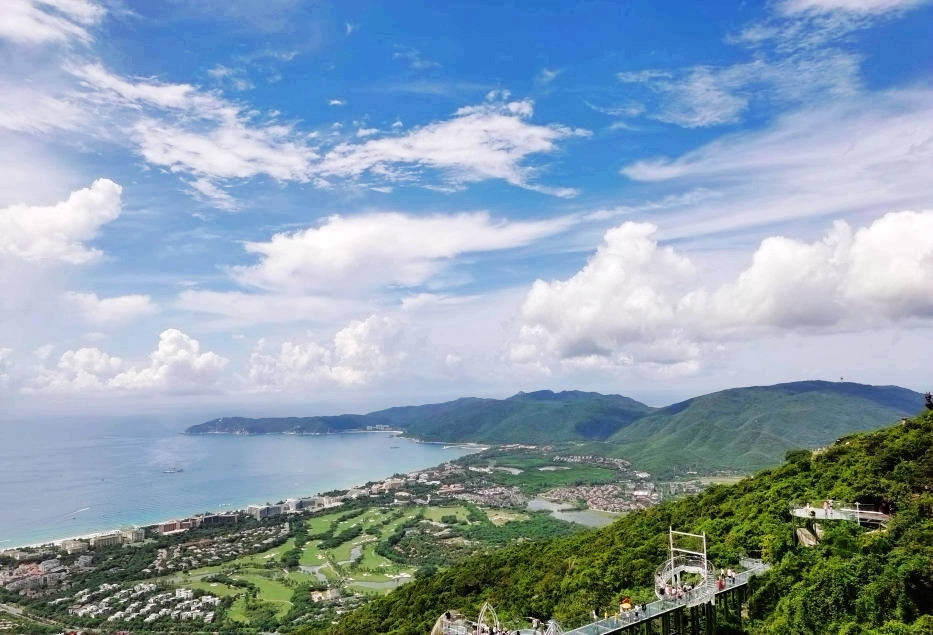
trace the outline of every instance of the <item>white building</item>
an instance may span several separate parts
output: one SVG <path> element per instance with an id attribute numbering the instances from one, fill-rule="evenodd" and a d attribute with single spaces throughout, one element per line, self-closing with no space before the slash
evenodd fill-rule
<path id="1" fill-rule="evenodd" d="M 93 548 L 107 547 L 121 545 L 123 541 L 123 536 L 118 532 L 113 532 L 111 533 L 98 535 L 90 538 L 90 546 Z"/>
<path id="2" fill-rule="evenodd" d="M 145 531 L 139 527 L 124 527 L 119 532 L 126 543 L 142 542 L 145 538 Z"/>
<path id="3" fill-rule="evenodd" d="M 60 547 L 68 554 L 80 553 L 88 550 L 88 543 L 80 540 L 63 540 Z"/>

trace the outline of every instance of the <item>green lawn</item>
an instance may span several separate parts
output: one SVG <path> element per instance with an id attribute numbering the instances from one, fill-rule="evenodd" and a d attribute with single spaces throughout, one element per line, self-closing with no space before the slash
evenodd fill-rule
<path id="1" fill-rule="evenodd" d="M 574 485 L 580 483 L 602 483 L 613 482 L 619 479 L 619 472 L 614 469 L 592 465 L 572 464 L 568 470 L 541 471 L 536 468 L 527 470 L 521 474 L 515 475 L 500 471 L 495 471 L 487 477 L 492 480 L 503 485 L 518 486 L 527 494 L 534 494 L 555 487 Z"/>
<path id="2" fill-rule="evenodd" d="M 203 591 L 222 597 L 238 595 L 244 592 L 242 588 L 233 587 L 220 583 L 213 583 L 202 581 L 197 581 L 195 582 L 190 582 L 185 584 L 186 587 Z"/>
<path id="3" fill-rule="evenodd" d="M 306 522 L 309 534 L 315 534 L 327 530 L 336 519 L 346 513 L 345 511 L 338 511 L 326 515 L 309 518 Z"/>
<path id="4" fill-rule="evenodd" d="M 315 566 L 323 564 L 325 560 L 318 547 L 318 541 L 311 541 L 304 546 L 299 561 L 300 565 Z"/>
<path id="5" fill-rule="evenodd" d="M 263 577 L 258 575 L 244 574 L 237 574 L 232 576 L 234 579 L 246 581 L 255 585 L 259 590 L 259 596 L 262 601 L 269 602 L 279 605 L 277 615 L 280 617 L 285 615 L 291 607 L 291 600 L 293 589 L 288 587 L 281 582 Z"/>
<path id="6" fill-rule="evenodd" d="M 529 519 L 530 515 L 524 512 L 509 509 L 489 508 L 482 508 L 482 512 L 486 513 L 488 519 L 496 526 L 501 526 L 509 522 L 522 522 Z"/>
<path id="7" fill-rule="evenodd" d="M 468 516 L 468 510 L 462 506 L 428 506 L 423 508 L 425 519 L 440 522 L 442 517 L 448 515 L 456 515 L 458 520 L 466 520 Z"/>
<path id="8" fill-rule="evenodd" d="M 361 568 L 375 570 L 388 570 L 398 566 L 383 556 L 379 555 L 375 550 L 377 543 L 373 542 L 364 546 L 361 559 L 357 565 Z"/>
<path id="9" fill-rule="evenodd" d="M 227 614 L 231 619 L 239 623 L 248 624 L 249 622 L 245 614 L 245 596 L 240 596 L 233 603 Z"/>

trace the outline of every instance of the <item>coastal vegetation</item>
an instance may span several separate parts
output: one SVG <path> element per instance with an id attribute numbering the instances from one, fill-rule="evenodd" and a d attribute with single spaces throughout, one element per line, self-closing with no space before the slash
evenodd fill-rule
<path id="1" fill-rule="evenodd" d="M 774 565 L 770 572 L 753 581 L 745 629 L 753 633 L 833 633 L 895 635 L 932 632 L 933 626 L 933 411 L 882 430 L 845 436 L 820 453 L 803 450 L 789 452 L 783 464 L 732 485 L 715 486 L 705 492 L 622 517 L 608 527 L 541 542 L 520 543 L 465 560 L 414 581 L 356 610 L 327 631 L 334 634 L 366 633 L 424 634 L 442 611 L 454 609 L 475 615 L 484 601 L 492 603 L 506 623 L 518 624 L 524 616 L 559 619 L 566 627 L 585 622 L 592 611 L 611 610 L 623 594 L 642 602 L 651 599 L 654 568 L 664 560 L 668 526 L 707 534 L 712 560 L 719 566 L 735 565 L 743 555 L 759 556 Z M 813 522 L 790 516 L 791 504 L 832 498 L 883 507 L 894 515 L 883 529 L 871 530 L 849 522 L 825 523 L 823 540 L 809 550 L 795 543 L 795 528 Z"/>

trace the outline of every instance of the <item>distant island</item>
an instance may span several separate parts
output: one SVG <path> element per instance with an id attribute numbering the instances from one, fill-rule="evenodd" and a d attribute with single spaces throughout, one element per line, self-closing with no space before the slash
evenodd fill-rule
<path id="1" fill-rule="evenodd" d="M 502 444 L 574 444 L 579 452 L 627 458 L 643 469 L 663 475 L 677 472 L 752 471 L 778 464 L 787 450 L 800 447 L 820 447 L 843 435 L 877 428 L 897 418 L 913 415 L 924 407 L 921 393 L 897 386 L 876 386 L 848 382 L 802 381 L 772 385 L 734 388 L 699 396 L 658 409 L 624 396 L 577 391 L 554 391 L 521 392 L 506 399 L 464 398 L 437 404 L 396 407 L 364 414 L 273 418 L 222 417 L 189 427 L 185 434 L 322 434 L 366 430 L 397 430 L 410 437 L 427 441 Z"/>

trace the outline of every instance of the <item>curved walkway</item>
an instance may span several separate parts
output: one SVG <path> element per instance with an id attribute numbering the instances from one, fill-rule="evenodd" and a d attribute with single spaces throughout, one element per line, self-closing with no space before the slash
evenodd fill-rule
<path id="1" fill-rule="evenodd" d="M 692 591 L 685 594 L 683 598 L 675 600 L 658 600 L 647 605 L 645 611 L 639 611 L 637 617 L 633 610 L 621 616 L 614 616 L 585 625 L 565 632 L 565 635 L 599 635 L 640 623 L 676 609 L 692 605 L 700 599 Z M 733 583 L 726 581 L 726 585 L 722 591 L 716 590 L 715 594 L 733 589 L 746 584 L 751 577 L 765 572 L 772 567 L 761 560 L 743 560 L 743 566 L 747 566 L 746 570 L 737 574 Z M 707 591 L 703 594 L 709 596 L 714 595 Z M 696 592 L 704 592 L 699 588 Z"/>

